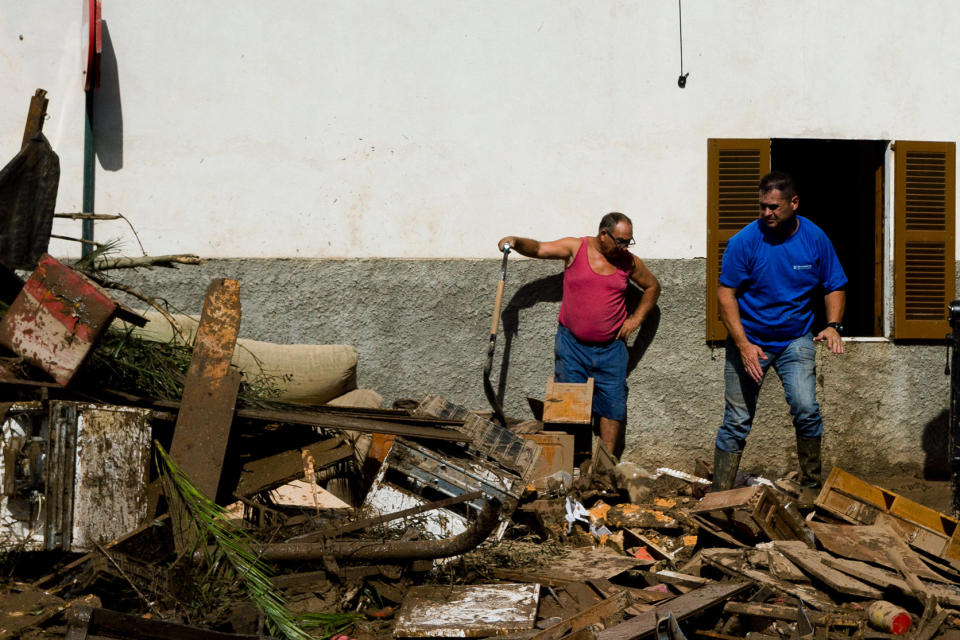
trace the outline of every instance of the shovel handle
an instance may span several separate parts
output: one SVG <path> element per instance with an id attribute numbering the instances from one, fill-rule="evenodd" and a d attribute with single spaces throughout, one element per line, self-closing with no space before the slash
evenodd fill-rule
<path id="1" fill-rule="evenodd" d="M 498 282 L 491 325 L 491 340 L 495 337 L 498 331 L 498 327 L 501 310 L 503 296 L 505 285 L 507 261 L 510 250 L 510 243 L 504 243 L 503 250 L 503 257 L 500 278 Z"/>

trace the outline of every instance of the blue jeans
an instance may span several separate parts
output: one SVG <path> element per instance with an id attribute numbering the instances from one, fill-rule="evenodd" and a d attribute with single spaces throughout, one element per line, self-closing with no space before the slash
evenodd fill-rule
<path id="1" fill-rule="evenodd" d="M 588 378 L 594 378 L 594 392 L 592 412 L 602 417 L 618 421 L 626 421 L 626 410 L 627 390 L 626 379 L 628 359 L 628 351 L 624 340 L 615 339 L 603 344 L 590 344 L 579 341 L 566 327 L 559 325 L 555 340 L 555 382 L 585 383 Z"/>
<path id="2" fill-rule="evenodd" d="M 812 334 L 809 333 L 791 342 L 779 355 L 766 351 L 767 360 L 759 360 L 765 377 L 768 367 L 773 366 L 783 385 L 797 437 L 816 438 L 822 435 L 823 425 L 819 407 L 816 398 L 816 373 L 815 358 L 816 350 Z M 755 382 L 746 372 L 741 359 L 739 349 L 729 340 L 726 346 L 725 379 L 725 408 L 723 422 L 718 431 L 716 439 L 716 447 L 724 452 L 738 453 L 742 451 L 751 428 L 762 383 Z"/>

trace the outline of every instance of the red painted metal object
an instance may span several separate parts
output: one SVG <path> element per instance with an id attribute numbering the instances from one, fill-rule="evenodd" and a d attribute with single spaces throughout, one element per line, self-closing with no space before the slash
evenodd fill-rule
<path id="1" fill-rule="evenodd" d="M 67 386 L 119 307 L 100 287 L 79 272 L 63 265 L 45 253 L 40 259 L 38 265 L 0 322 L 0 343 L 47 373 L 60 385 Z"/>

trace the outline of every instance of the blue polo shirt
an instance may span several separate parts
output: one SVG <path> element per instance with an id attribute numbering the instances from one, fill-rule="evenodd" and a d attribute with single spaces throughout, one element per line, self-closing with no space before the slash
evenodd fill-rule
<path id="1" fill-rule="evenodd" d="M 810 331 L 814 318 L 814 298 L 846 286 L 847 278 L 830 241 L 820 228 L 804 217 L 797 216 L 799 226 L 795 233 L 783 239 L 765 229 L 760 220 L 750 224 L 731 238 L 724 253 L 719 283 L 737 290 L 741 321 L 748 339 L 768 351 L 779 352 L 792 341 Z"/>

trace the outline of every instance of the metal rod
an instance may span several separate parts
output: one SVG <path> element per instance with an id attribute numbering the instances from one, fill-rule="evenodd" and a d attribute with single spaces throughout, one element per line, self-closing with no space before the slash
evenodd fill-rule
<path id="1" fill-rule="evenodd" d="M 85 112 L 83 175 L 83 192 L 82 211 L 87 212 L 94 212 L 95 167 L 94 158 L 95 154 L 94 143 L 94 89 L 86 90 Z M 96 246 L 93 240 L 94 234 L 93 219 L 84 219 L 82 223 L 82 237 L 84 241 L 81 252 L 82 257 L 88 255 L 91 251 L 91 245 Z"/>

